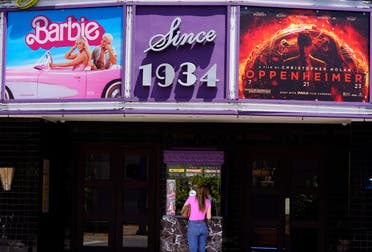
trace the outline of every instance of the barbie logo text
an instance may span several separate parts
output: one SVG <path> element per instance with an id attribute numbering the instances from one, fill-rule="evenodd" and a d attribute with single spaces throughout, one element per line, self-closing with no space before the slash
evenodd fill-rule
<path id="1" fill-rule="evenodd" d="M 25 38 L 25 42 L 31 49 L 35 50 L 40 47 L 44 49 L 49 49 L 54 46 L 56 47 L 63 46 L 70 46 L 74 44 L 77 37 L 81 36 L 86 38 L 89 42 L 90 45 L 97 45 L 100 43 L 100 39 L 104 31 L 103 27 L 94 21 L 90 21 L 83 17 L 78 20 L 74 17 L 71 16 L 67 17 L 66 22 L 56 23 L 50 21 L 47 17 L 43 16 L 37 16 L 32 20 L 31 25 L 34 31 L 27 34 Z"/>

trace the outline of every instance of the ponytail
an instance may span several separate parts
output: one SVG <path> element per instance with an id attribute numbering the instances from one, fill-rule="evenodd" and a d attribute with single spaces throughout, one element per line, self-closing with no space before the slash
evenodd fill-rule
<path id="1" fill-rule="evenodd" d="M 207 187 L 203 186 L 202 186 L 198 188 L 197 193 L 197 197 L 199 209 L 202 213 L 206 208 L 206 204 L 205 204 L 207 197 L 208 199 L 209 193 L 209 189 Z"/>

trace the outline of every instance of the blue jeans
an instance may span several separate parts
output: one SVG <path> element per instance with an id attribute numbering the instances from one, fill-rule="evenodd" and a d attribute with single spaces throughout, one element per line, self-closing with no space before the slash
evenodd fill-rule
<path id="1" fill-rule="evenodd" d="M 195 221 L 189 220 L 188 225 L 188 243 L 190 252 L 205 252 L 207 239 L 208 235 L 208 231 L 207 224 L 203 221 Z"/>

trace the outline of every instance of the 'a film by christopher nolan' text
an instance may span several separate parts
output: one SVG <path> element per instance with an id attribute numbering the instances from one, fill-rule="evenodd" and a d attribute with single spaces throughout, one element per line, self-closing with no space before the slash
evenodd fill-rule
<path id="1" fill-rule="evenodd" d="M 239 75 L 239 99 L 265 99 L 300 100 L 362 102 L 367 102 L 369 98 L 369 13 L 355 12 L 274 8 L 244 7 L 241 11 Z"/>

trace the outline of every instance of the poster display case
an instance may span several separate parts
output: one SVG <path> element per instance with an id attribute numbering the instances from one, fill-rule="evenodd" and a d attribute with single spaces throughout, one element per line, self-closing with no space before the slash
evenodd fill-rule
<path id="1" fill-rule="evenodd" d="M 242 6 L 240 14 L 240 48 L 239 71 L 239 99 L 299 100 L 347 102 L 369 102 L 370 74 L 370 59 L 369 55 L 370 39 L 370 17 L 368 12 L 359 12 L 307 9 L 297 9 L 264 7 Z"/>
<path id="2" fill-rule="evenodd" d="M 7 21 L 5 67 L 5 79 L 3 88 L 2 97 L 5 101 L 14 100 L 24 102 L 28 100 L 36 101 L 49 100 L 59 101 L 64 100 L 78 100 L 95 99 L 100 100 L 120 97 L 122 86 L 122 44 L 124 40 L 123 23 L 125 19 L 123 6 L 111 6 L 96 8 L 77 8 L 50 10 L 16 11 L 7 13 Z"/>

